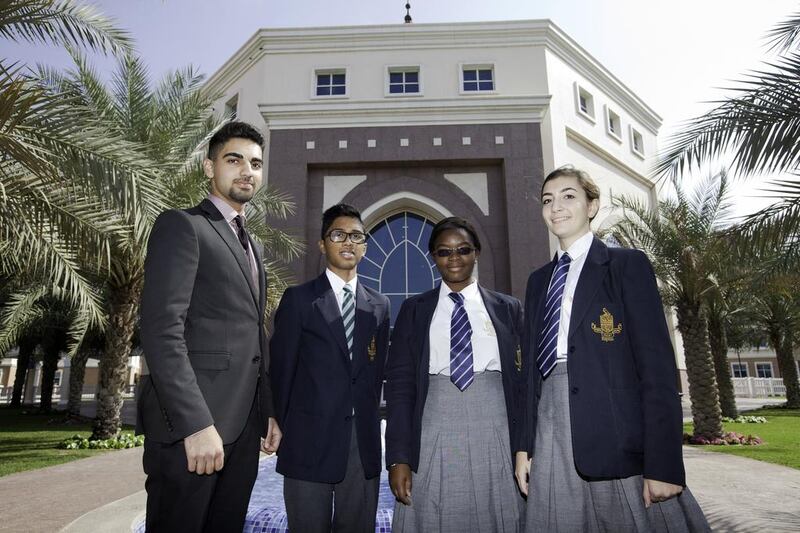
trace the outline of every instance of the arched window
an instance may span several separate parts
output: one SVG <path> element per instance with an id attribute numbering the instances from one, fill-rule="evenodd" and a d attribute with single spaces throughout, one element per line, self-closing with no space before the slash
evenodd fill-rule
<path id="1" fill-rule="evenodd" d="M 369 229 L 369 239 L 365 256 L 358 266 L 359 281 L 387 296 L 391 302 L 391 322 L 393 326 L 402 303 L 408 297 L 431 289 L 442 279 L 427 249 L 427 245 L 434 224 L 425 217 L 409 211 L 405 211 L 385 218 Z"/>

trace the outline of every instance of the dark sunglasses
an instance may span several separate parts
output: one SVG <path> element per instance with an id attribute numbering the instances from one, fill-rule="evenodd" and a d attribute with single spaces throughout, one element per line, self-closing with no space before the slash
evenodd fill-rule
<path id="1" fill-rule="evenodd" d="M 471 254 L 476 249 L 468 246 L 464 246 L 453 249 L 449 248 L 440 248 L 434 251 L 434 255 L 442 258 L 449 257 L 456 252 L 459 256 L 466 256 Z"/>

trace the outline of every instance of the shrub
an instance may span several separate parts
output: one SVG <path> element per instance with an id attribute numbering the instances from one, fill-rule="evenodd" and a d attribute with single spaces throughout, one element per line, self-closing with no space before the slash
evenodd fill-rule
<path id="1" fill-rule="evenodd" d="M 122 449 L 143 446 L 144 442 L 144 436 L 140 435 L 136 436 L 131 433 L 122 433 L 112 438 L 104 440 L 89 440 L 88 438 L 75 435 L 60 442 L 56 447 L 62 449 Z"/>
<path id="2" fill-rule="evenodd" d="M 735 418 L 726 417 L 722 417 L 722 422 L 729 423 L 753 423 L 760 424 L 767 423 L 767 419 L 762 416 L 740 415 Z"/>
<path id="3" fill-rule="evenodd" d="M 694 436 L 684 432 L 683 440 L 684 444 L 703 445 L 758 445 L 763 443 L 761 438 L 752 434 L 745 435 L 734 432 L 725 432 L 721 438 L 708 439 L 701 436 Z"/>

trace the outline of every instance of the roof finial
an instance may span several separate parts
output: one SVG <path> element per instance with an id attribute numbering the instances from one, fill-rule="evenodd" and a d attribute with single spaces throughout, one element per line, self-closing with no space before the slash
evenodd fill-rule
<path id="1" fill-rule="evenodd" d="M 409 1 L 405 5 L 407 12 L 405 16 L 405 23 L 407 23 L 407 24 L 412 22 L 412 18 L 410 14 L 410 12 L 411 6 Z"/>

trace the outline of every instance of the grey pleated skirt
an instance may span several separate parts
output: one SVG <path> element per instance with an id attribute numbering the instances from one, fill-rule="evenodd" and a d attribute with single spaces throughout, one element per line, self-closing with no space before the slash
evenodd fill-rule
<path id="1" fill-rule="evenodd" d="M 423 533 L 468 532 L 485 533 L 522 531 L 525 504 L 515 484 L 501 372 L 486 372 L 476 374 L 474 382 L 463 392 L 459 391 L 447 376 L 430 376 L 430 384 L 423 415 L 419 466 L 418 472 L 412 474 L 412 505 L 395 504 L 392 531 L 396 533 Z"/>
<path id="2" fill-rule="evenodd" d="M 570 421 L 567 367 L 566 363 L 558 363 L 548 378 L 543 381 L 541 397 L 539 401 L 534 456 L 531 467 L 525 529 L 526 533 L 619 532 L 705 532 L 711 531 L 703 513 L 689 489 L 685 488 L 679 496 L 645 508 L 643 498 L 643 480 L 641 475 L 620 479 L 589 481 L 579 476 L 574 465 Z"/>

